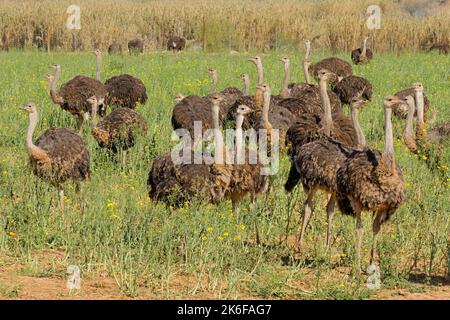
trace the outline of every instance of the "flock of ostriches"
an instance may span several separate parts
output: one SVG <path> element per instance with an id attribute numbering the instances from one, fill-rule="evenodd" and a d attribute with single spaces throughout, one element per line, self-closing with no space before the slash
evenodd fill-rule
<path id="1" fill-rule="evenodd" d="M 254 96 L 249 95 L 249 76 L 242 73 L 243 91 L 231 86 L 217 93 L 217 71 L 209 68 L 212 81 L 211 93 L 203 97 L 192 95 L 185 97 L 178 93 L 172 115 L 173 129 L 185 128 L 193 134 L 193 121 L 201 121 L 203 130 L 220 128 L 226 121 L 235 123 L 236 132 L 235 145 L 249 148 L 242 139 L 242 128 L 264 129 L 269 144 L 275 128 L 287 147 L 292 165 L 284 188 L 289 192 L 301 181 L 306 197 L 302 214 L 301 230 L 295 250 L 301 252 L 305 231 L 313 211 L 313 200 L 317 191 L 322 190 L 327 194 L 327 249 L 332 241 L 332 221 L 336 203 L 341 212 L 355 218 L 357 227 L 356 266 L 360 271 L 360 253 L 363 232 L 361 218 L 362 211 L 373 212 L 373 239 L 371 263 L 375 262 L 377 237 L 381 224 L 390 218 L 405 201 L 406 195 L 402 172 L 395 158 L 391 114 L 405 119 L 404 142 L 413 153 L 447 140 L 450 130 L 450 122 L 444 122 L 427 131 L 425 125 L 429 102 L 420 83 L 414 83 L 412 87 L 384 98 L 384 114 L 385 146 L 383 151 L 368 147 L 357 115 L 372 95 L 372 85 L 368 80 L 352 74 L 352 65 L 336 57 L 326 58 L 314 64 L 310 62 L 310 42 L 306 41 L 306 53 L 302 64 L 306 83 L 290 83 L 290 60 L 285 55 L 281 60 L 284 65 L 284 83 L 278 95 L 272 95 L 268 84 L 264 83 L 263 66 L 260 56 L 249 59 L 257 67 L 258 85 Z M 76 118 L 78 132 L 65 128 L 52 128 L 47 130 L 33 143 L 33 133 L 38 122 L 36 105 L 32 101 L 22 108 L 30 115 L 26 143 L 31 166 L 35 174 L 48 181 L 59 190 L 61 210 L 64 210 L 64 182 L 73 181 L 78 192 L 81 182 L 90 177 L 90 161 L 88 147 L 82 137 L 84 120 L 92 121 L 92 134 L 100 147 L 113 150 L 124 164 L 126 150 L 132 147 L 137 134 L 146 135 L 147 121 L 135 108 L 137 104 L 146 104 L 146 88 L 141 80 L 126 74 L 113 77 L 103 83 L 100 78 L 101 52 L 96 49 L 97 79 L 78 75 L 57 89 L 61 71 L 60 65 L 54 65 L 55 74 L 48 76 L 48 93 L 53 102 Z M 270 177 L 261 174 L 261 163 L 250 163 L 247 157 L 242 164 L 217 163 L 207 164 L 174 164 L 169 152 L 154 159 L 148 175 L 147 185 L 150 199 L 177 206 L 194 197 L 213 203 L 226 199 L 231 199 L 234 211 L 238 211 L 240 200 L 248 195 L 252 203 L 256 194 L 270 190 Z M 374 57 L 365 37 L 363 47 L 353 50 L 351 58 L 355 64 L 365 63 Z M 219 130 L 214 130 L 215 153 L 233 157 L 237 153 L 225 146 Z M 342 111 L 342 104 L 349 105 L 351 117 L 346 116 Z M 311 76 L 318 80 L 318 85 L 310 83 Z M 113 111 L 105 116 L 108 106 Z M 104 117 L 97 123 L 97 116 Z M 417 124 L 414 131 L 414 118 Z"/>

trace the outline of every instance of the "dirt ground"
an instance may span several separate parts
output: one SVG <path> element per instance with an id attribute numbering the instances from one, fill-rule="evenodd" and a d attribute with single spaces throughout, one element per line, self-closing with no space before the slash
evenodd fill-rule
<path id="1" fill-rule="evenodd" d="M 94 279 L 90 278 L 82 278 L 81 290 L 70 290 L 66 288 L 67 283 L 65 277 L 64 270 L 48 275 L 41 274 L 29 275 L 30 271 L 24 270 L 24 265 L 13 258 L 4 256 L 0 256 L 0 300 L 21 299 L 85 299 L 92 300 L 143 299 L 151 299 L 160 298 L 154 292 L 154 288 L 140 288 L 138 297 L 130 297 L 123 294 L 119 288 L 117 283 L 113 277 L 100 273 Z M 406 300 L 450 300 L 450 279 L 441 278 L 439 279 L 431 280 L 431 285 L 426 287 L 430 289 L 425 292 L 412 292 L 404 289 L 398 290 L 381 290 L 371 298 L 375 299 Z M 181 292 L 178 298 L 193 299 L 215 299 L 220 298 L 208 292 L 198 292 L 194 295 L 188 293 L 188 289 L 185 284 L 194 280 L 186 276 L 175 276 L 171 281 L 171 292 Z M 40 261 L 44 256 L 46 261 L 50 261 L 63 258 L 61 253 L 53 251 L 40 254 Z M 239 296 L 240 299 L 256 299 L 259 297 L 243 296 Z"/>

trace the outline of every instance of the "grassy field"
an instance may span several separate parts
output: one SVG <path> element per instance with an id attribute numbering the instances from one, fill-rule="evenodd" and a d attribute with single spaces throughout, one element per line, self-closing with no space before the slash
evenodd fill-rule
<path id="1" fill-rule="evenodd" d="M 253 91 L 257 74 L 245 55 L 205 54 L 188 52 L 179 54 L 157 53 L 131 57 L 127 56 L 104 57 L 102 79 L 127 72 L 144 80 L 150 99 L 138 109 L 148 119 L 149 131 L 130 152 L 126 168 L 122 171 L 117 160 L 98 148 L 87 127 L 84 134 L 91 153 L 92 178 L 84 184 L 83 200 L 76 200 L 72 186 L 68 188 L 65 214 L 58 209 L 57 192 L 31 173 L 25 148 L 25 134 L 28 123 L 28 116 L 18 107 L 31 100 L 37 103 L 41 118 L 34 138 L 50 127 L 75 127 L 72 116 L 51 103 L 46 93 L 45 74 L 54 71 L 47 66 L 55 62 L 62 65 L 62 83 L 79 74 L 95 76 L 94 55 L 87 53 L 46 53 L 9 51 L 1 54 L 0 104 L 0 298 L 46 297 L 55 298 L 79 297 L 96 298 L 247 298 L 302 299 L 321 298 L 336 299 L 389 297 L 414 292 L 429 297 L 448 288 L 448 273 L 450 217 L 450 180 L 443 182 L 432 174 L 422 159 L 409 153 L 400 139 L 404 126 L 399 120 L 394 123 L 396 156 L 404 171 L 408 196 L 407 202 L 382 229 L 378 240 L 383 289 L 372 291 L 365 286 L 366 277 L 351 277 L 350 270 L 354 256 L 355 224 L 351 218 L 337 214 L 334 223 L 335 237 L 330 255 L 325 253 L 326 218 L 323 198 L 316 201 L 316 211 L 306 235 L 306 254 L 299 260 L 293 259 L 291 246 L 299 225 L 299 214 L 304 196 L 300 187 L 290 196 L 282 189 L 290 163 L 286 155 L 282 155 L 281 170 L 276 178 L 274 192 L 258 198 L 254 210 L 249 210 L 245 201 L 239 221 L 232 212 L 230 202 L 225 201 L 216 206 L 193 202 L 177 210 L 150 201 L 146 192 L 147 173 L 155 156 L 170 150 L 170 119 L 176 91 L 186 94 L 206 94 L 209 88 L 207 67 L 216 67 L 219 74 L 219 89 L 228 86 L 240 86 L 239 73 L 250 73 Z M 362 111 L 361 122 L 371 147 L 383 148 L 383 97 L 418 81 L 422 81 L 433 110 L 438 111 L 438 121 L 450 118 L 449 55 L 415 53 L 398 56 L 393 54 L 378 55 L 368 66 L 354 66 L 354 72 L 371 80 L 374 86 L 374 99 Z M 282 64 L 278 60 L 281 53 L 262 55 L 267 81 L 277 93 L 282 83 Z M 78 265 L 82 273 L 82 290 L 71 294 L 65 288 L 65 273 L 68 265 Z M 364 216 L 365 234 L 363 247 L 365 267 L 368 262 L 371 239 L 371 217 L 367 212 Z M 294 81 L 303 81 L 299 67 L 302 52 L 286 52 L 291 57 Z M 257 218 L 263 245 L 255 245 L 253 223 Z M 313 56 L 313 62 L 330 54 L 324 52 Z M 448 146 L 443 156 L 448 164 L 450 153 Z M 289 214 L 291 218 L 290 229 L 285 230 Z M 348 54 L 339 54 L 342 58 L 349 60 Z"/>

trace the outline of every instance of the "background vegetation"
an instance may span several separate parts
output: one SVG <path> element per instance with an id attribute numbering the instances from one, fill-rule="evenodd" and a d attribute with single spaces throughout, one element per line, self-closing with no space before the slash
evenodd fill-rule
<path id="1" fill-rule="evenodd" d="M 189 0 L 155 0 L 149 1 L 123 0 L 119 1 L 69 0 L 54 1 L 50 0 L 35 1 L 29 0 L 0 0 L 0 37 L 3 46 L 26 48 L 34 46 L 46 50 L 71 50 L 73 43 L 72 33 L 66 27 L 67 15 L 66 10 L 70 4 L 78 4 L 81 8 L 81 30 L 76 33 L 76 49 L 83 50 L 98 48 L 105 49 L 115 38 L 125 49 L 127 41 L 137 36 L 145 38 L 147 51 L 165 49 L 168 36 L 181 35 L 197 41 L 189 47 L 194 50 L 204 49 L 208 51 L 227 50 L 245 51 L 254 49 L 261 50 L 276 49 L 281 50 L 294 49 L 307 38 L 316 38 L 315 47 L 334 51 L 348 51 L 360 45 L 362 39 L 368 32 L 366 25 L 368 5 L 380 5 L 382 12 L 381 29 L 370 32 L 373 48 L 378 52 L 386 51 L 395 52 L 419 50 L 421 44 L 428 41 L 441 42 L 450 41 L 450 3 L 446 0 L 343 0 L 339 1 L 325 0 L 284 1 L 274 0 Z"/>

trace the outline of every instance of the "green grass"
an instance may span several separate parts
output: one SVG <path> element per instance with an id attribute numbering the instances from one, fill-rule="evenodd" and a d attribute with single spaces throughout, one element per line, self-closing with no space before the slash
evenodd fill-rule
<path id="1" fill-rule="evenodd" d="M 82 276 L 94 276 L 98 270 L 105 270 L 116 282 L 124 296 L 137 297 L 145 290 L 151 290 L 156 298 L 194 297 L 200 293 L 219 298 L 259 297 L 264 298 L 328 298 L 335 299 L 368 298 L 374 293 L 364 286 L 365 277 L 349 277 L 354 255 L 355 227 L 351 218 L 337 214 L 334 223 L 335 242 L 329 257 L 324 250 L 326 228 L 323 196 L 317 198 L 316 210 L 306 235 L 306 252 L 304 258 L 292 262 L 292 249 L 279 240 L 285 235 L 287 216 L 291 213 L 290 235 L 298 234 L 299 216 L 304 195 L 300 188 L 289 196 L 282 189 L 290 163 L 286 155 L 282 156 L 281 166 L 273 193 L 258 198 L 255 208 L 250 212 L 245 201 L 238 221 L 232 212 L 229 200 L 216 205 L 193 202 L 176 211 L 148 199 L 146 189 L 147 175 L 153 159 L 158 155 L 169 151 L 172 144 L 170 120 L 174 94 L 206 94 L 209 88 L 207 67 L 216 67 L 219 75 L 219 87 L 240 86 L 239 73 L 250 73 L 252 91 L 256 82 L 256 72 L 245 55 L 187 53 L 177 54 L 159 53 L 133 57 L 126 56 L 104 57 L 102 79 L 122 73 L 131 73 L 144 80 L 149 98 L 147 104 L 138 108 L 148 120 L 149 130 L 147 137 L 140 139 L 128 155 L 126 168 L 122 171 L 118 162 L 96 146 L 87 126 L 84 135 L 91 153 L 92 178 L 84 184 L 82 207 L 75 197 L 73 187 L 68 187 L 65 214 L 59 212 L 57 192 L 31 173 L 25 148 L 25 133 L 28 123 L 27 115 L 19 110 L 19 106 L 31 100 L 37 102 L 40 118 L 35 139 L 48 127 L 74 127 L 75 123 L 71 116 L 52 103 L 46 94 L 45 74 L 54 71 L 47 67 L 54 62 L 62 65 L 62 83 L 79 74 L 95 76 L 94 55 L 87 53 L 58 53 L 14 52 L 0 53 L 2 75 L 0 80 L 0 253 L 17 257 L 28 266 L 21 273 L 38 276 L 54 275 L 54 270 L 63 270 L 70 264 L 80 265 Z M 408 152 L 401 140 L 402 123 L 395 121 L 395 150 L 405 176 L 408 200 L 382 229 L 379 239 L 379 249 L 383 288 L 410 288 L 418 285 L 408 281 L 410 272 L 422 273 L 431 277 L 447 275 L 447 255 L 450 215 L 450 181 L 442 182 L 430 172 L 425 163 Z M 438 110 L 438 119 L 450 119 L 449 56 L 434 54 L 405 54 L 400 56 L 387 54 L 377 56 L 368 66 L 354 66 L 354 72 L 371 80 L 374 86 L 374 100 L 362 111 L 361 122 L 371 147 L 383 148 L 383 121 L 382 98 L 416 82 L 422 80 L 433 109 Z M 276 94 L 282 82 L 282 64 L 278 61 L 281 52 L 262 55 L 266 80 Z M 61 265 L 48 269 L 36 266 L 30 256 L 38 252 L 57 249 L 65 253 Z M 371 240 L 370 215 L 365 213 L 364 262 L 367 266 Z M 303 81 L 299 67 L 301 57 L 299 52 L 288 52 L 293 65 L 292 81 Z M 264 246 L 255 246 L 253 223 L 257 218 Z M 314 62 L 328 55 L 324 52 L 313 55 Z M 19 290 L 7 288 L 7 296 L 20 294 Z M 442 157 L 448 162 L 450 153 L 447 148 Z M 183 286 L 173 286 L 178 280 Z M 340 56 L 349 60 L 347 54 Z"/>

